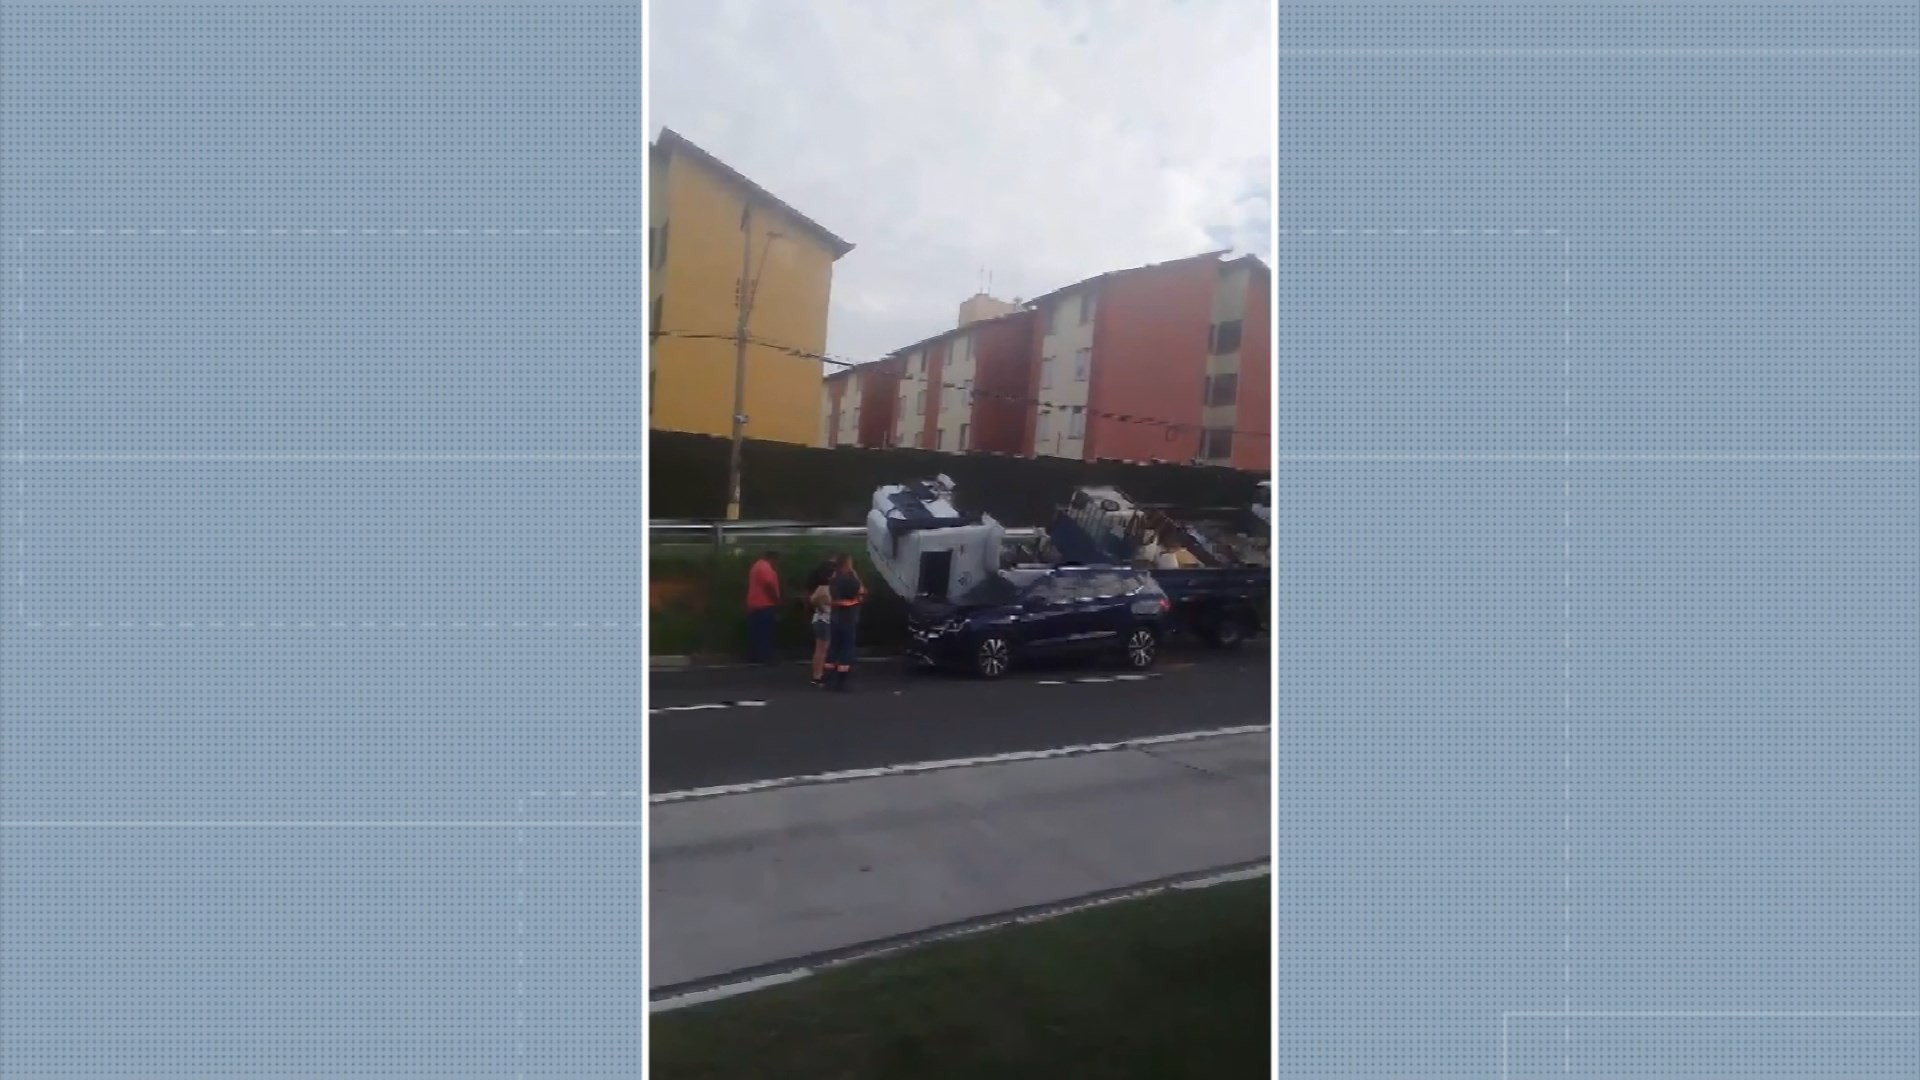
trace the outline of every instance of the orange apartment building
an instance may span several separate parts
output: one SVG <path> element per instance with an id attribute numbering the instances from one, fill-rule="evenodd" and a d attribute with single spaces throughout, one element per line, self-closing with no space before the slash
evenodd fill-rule
<path id="1" fill-rule="evenodd" d="M 1197 461 L 1251 470 L 1266 470 L 1270 463 L 1271 314 L 1269 269 L 1253 255 L 1225 261 L 1218 250 L 1184 259 L 1101 274 L 1035 299 L 1030 417 L 1022 453 L 1083 459 Z"/>
<path id="2" fill-rule="evenodd" d="M 931 450 L 1097 459 L 1194 461 L 1262 472 L 1269 467 L 1271 360 L 1270 270 L 1252 255 L 1224 260 L 1220 251 L 1098 275 L 1016 306 L 975 296 L 962 307 L 962 324 L 896 351 L 883 360 L 829 376 L 822 421 L 826 445 L 908 446 Z"/>
<path id="3" fill-rule="evenodd" d="M 895 411 L 903 365 L 900 356 L 891 356 L 878 361 L 836 371 L 826 377 L 825 386 L 822 445 L 827 447 L 846 446 L 882 447 L 891 445 L 895 421 Z"/>

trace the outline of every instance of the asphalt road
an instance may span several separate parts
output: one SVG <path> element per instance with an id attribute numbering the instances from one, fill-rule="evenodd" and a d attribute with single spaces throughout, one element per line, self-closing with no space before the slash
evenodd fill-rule
<path id="1" fill-rule="evenodd" d="M 831 771 L 1052 748 L 1268 722 L 1272 711 L 1268 654 L 1253 648 L 1232 656 L 1204 652 L 1170 655 L 1145 679 L 1127 680 L 1123 670 L 1099 664 L 1019 671 L 998 682 L 910 670 L 900 661 L 863 662 L 851 693 L 823 691 L 807 686 L 805 666 L 652 673 L 650 680 L 648 754 L 651 791 L 655 793 Z"/>

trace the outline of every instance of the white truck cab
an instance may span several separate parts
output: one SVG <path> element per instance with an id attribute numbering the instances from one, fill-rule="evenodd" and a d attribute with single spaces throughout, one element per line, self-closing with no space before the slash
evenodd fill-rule
<path id="1" fill-rule="evenodd" d="M 868 552 L 878 571 L 898 596 L 910 600 L 924 597 L 953 602 L 1000 569 L 1005 528 L 989 515 L 964 513 L 954 505 L 954 482 L 943 473 L 933 479 L 876 488 L 867 521 Z"/>

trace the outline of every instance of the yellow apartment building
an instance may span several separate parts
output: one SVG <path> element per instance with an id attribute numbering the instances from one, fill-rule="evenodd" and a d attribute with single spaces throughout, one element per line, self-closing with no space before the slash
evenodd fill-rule
<path id="1" fill-rule="evenodd" d="M 725 436 L 731 433 L 736 363 L 735 344 L 744 255 L 752 266 L 743 285 L 751 295 L 745 412 L 748 438 L 811 445 L 820 444 L 823 364 L 813 357 L 825 352 L 833 264 L 853 247 L 669 128 L 650 147 L 649 259 L 650 263 L 649 349 L 650 427 Z"/>

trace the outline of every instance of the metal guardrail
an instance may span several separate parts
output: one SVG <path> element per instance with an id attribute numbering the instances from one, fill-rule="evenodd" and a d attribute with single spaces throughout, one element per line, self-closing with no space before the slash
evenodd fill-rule
<path id="1" fill-rule="evenodd" d="M 866 536 L 865 526 L 835 525 L 789 521 L 701 522 L 697 521 L 650 521 L 648 525 L 649 543 L 655 545 L 702 546 L 727 546 L 763 539 L 858 538 Z M 1005 529 L 1005 538 L 1016 543 L 1039 538 L 1043 530 L 1035 527 Z"/>

